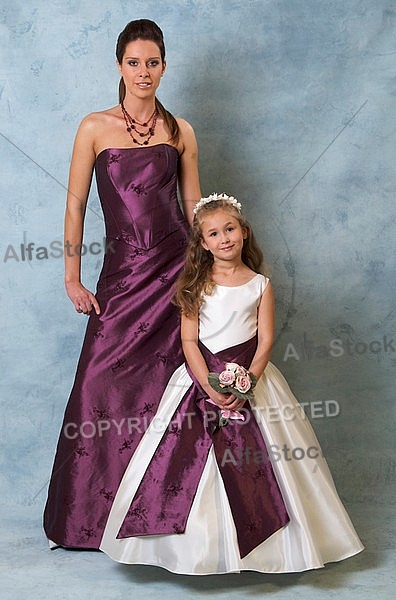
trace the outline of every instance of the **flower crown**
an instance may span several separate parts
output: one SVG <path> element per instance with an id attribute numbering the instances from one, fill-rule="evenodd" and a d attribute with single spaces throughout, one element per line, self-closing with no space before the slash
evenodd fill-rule
<path id="1" fill-rule="evenodd" d="M 223 200 L 229 204 L 234 207 L 239 211 L 241 211 L 241 203 L 235 198 L 224 193 L 220 194 L 214 193 L 209 196 L 202 198 L 199 201 L 194 207 L 193 212 L 195 214 L 206 204 L 214 201 Z"/>

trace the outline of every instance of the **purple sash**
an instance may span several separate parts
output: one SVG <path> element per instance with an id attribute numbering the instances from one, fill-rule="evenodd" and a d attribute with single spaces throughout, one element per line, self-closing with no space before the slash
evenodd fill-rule
<path id="1" fill-rule="evenodd" d="M 213 445 L 217 463 L 227 494 L 236 529 L 241 559 L 275 532 L 287 524 L 289 520 L 285 505 L 270 462 L 265 444 L 252 410 L 248 402 L 244 404 L 245 421 L 233 420 L 223 427 L 218 427 L 220 409 L 204 400 L 207 396 L 189 370 L 194 382 L 185 395 L 172 417 L 171 424 L 165 432 L 133 499 L 117 537 L 122 538 L 147 535 L 182 534 L 185 530 L 188 517 L 207 458 L 209 450 Z M 225 362 L 234 362 L 249 367 L 257 345 L 257 337 L 246 342 L 219 352 L 215 356 L 200 342 L 200 348 L 210 371 L 221 372 Z"/>

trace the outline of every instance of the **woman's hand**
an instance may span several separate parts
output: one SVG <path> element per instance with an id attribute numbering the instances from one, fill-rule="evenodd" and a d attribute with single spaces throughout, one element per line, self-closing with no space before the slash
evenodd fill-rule
<path id="1" fill-rule="evenodd" d="M 100 308 L 95 296 L 88 290 L 79 282 L 68 282 L 65 284 L 67 293 L 75 308 L 78 313 L 89 314 L 94 307 L 96 314 L 100 315 Z"/>

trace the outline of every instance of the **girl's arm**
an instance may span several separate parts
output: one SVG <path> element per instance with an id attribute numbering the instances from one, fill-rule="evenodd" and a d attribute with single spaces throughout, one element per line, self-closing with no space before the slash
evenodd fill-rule
<path id="1" fill-rule="evenodd" d="M 258 309 L 258 341 L 257 348 L 250 365 L 249 369 L 258 379 L 262 375 L 269 360 L 271 354 L 274 338 L 275 308 L 274 297 L 272 285 L 268 283 L 262 295 Z M 232 410 L 239 410 L 245 402 L 234 396 L 230 396 L 228 403 L 225 407 Z"/>
<path id="2" fill-rule="evenodd" d="M 180 157 L 178 177 L 179 189 L 185 216 L 190 226 L 192 225 L 193 215 L 193 209 L 195 205 L 201 197 L 198 169 L 198 149 L 194 131 L 190 124 L 183 119 L 177 119 L 183 148 L 181 152 Z"/>
<path id="3" fill-rule="evenodd" d="M 101 313 L 99 305 L 94 295 L 81 284 L 81 258 L 75 251 L 76 246 L 82 243 L 84 220 L 87 200 L 92 178 L 92 174 L 95 161 L 95 153 L 93 144 L 95 124 L 95 119 L 88 115 L 82 122 L 77 133 L 74 145 L 71 163 L 66 206 L 64 236 L 65 245 L 64 249 L 65 263 L 65 284 L 67 293 L 75 308 L 79 312 L 89 313 L 93 306 L 97 314 Z"/>
<path id="4" fill-rule="evenodd" d="M 181 332 L 182 346 L 186 361 L 198 382 L 215 404 L 222 408 L 228 408 L 228 402 L 235 397 L 231 395 L 223 394 L 214 390 L 208 382 L 208 376 L 209 370 L 198 346 L 198 317 L 187 317 L 182 314 L 181 323 Z"/>
<path id="5" fill-rule="evenodd" d="M 258 343 L 257 348 L 249 369 L 257 378 L 261 377 L 269 360 L 272 350 L 274 339 L 275 313 L 275 306 L 273 289 L 271 283 L 268 283 L 262 295 L 258 310 Z"/>

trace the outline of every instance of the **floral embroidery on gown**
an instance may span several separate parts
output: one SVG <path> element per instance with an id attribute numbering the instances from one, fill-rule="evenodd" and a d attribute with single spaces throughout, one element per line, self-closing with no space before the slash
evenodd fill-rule
<path id="1" fill-rule="evenodd" d="M 170 302 L 173 284 L 182 266 L 188 237 L 188 228 L 177 199 L 178 151 L 167 143 L 143 148 L 105 149 L 98 155 L 95 166 L 96 178 L 106 226 L 107 250 L 96 293 L 101 310 L 101 315 L 90 315 L 74 382 L 59 438 L 44 516 L 44 528 L 51 545 L 79 548 L 98 548 L 112 503 L 125 469 L 156 412 L 164 390 L 172 374 L 184 362 L 180 341 L 180 321 L 178 311 Z"/>

